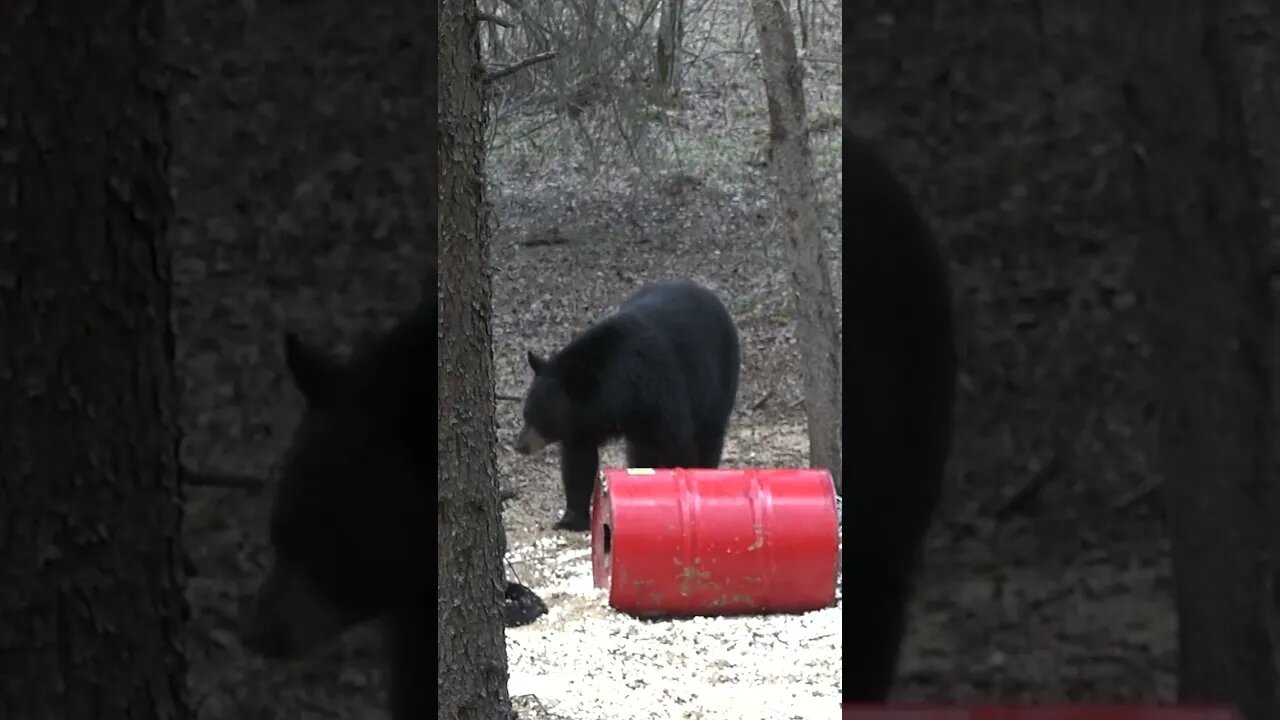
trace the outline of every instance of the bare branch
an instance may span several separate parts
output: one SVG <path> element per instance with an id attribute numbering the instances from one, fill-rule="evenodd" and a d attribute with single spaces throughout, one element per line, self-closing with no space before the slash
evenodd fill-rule
<path id="1" fill-rule="evenodd" d="M 528 67 L 538 63 L 548 61 L 555 58 L 557 55 L 556 51 L 548 51 L 525 59 L 511 65 L 496 69 L 488 73 L 484 79 L 485 83 L 490 83 Z"/>

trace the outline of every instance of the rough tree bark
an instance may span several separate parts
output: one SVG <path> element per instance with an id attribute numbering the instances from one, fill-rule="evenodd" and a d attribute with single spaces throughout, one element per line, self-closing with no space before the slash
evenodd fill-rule
<path id="1" fill-rule="evenodd" d="M 8 720 L 67 718 L 170 720 L 189 717 L 182 638 L 187 610 L 184 593 L 174 342 L 171 324 L 170 256 L 164 237 L 172 212 L 167 175 L 169 129 L 160 80 L 160 45 L 164 22 L 162 1 L 75 4 L 44 0 L 10 0 L 0 4 L 0 338 L 0 680 L 0 716 Z"/>
<path id="2" fill-rule="evenodd" d="M 441 324 L 439 342 L 438 606 L 439 716 L 443 720 L 493 720 L 511 715 L 502 609 L 501 520 L 496 464 L 496 436 L 491 325 L 490 228 L 483 182 L 485 109 L 482 99 L 482 75 L 475 1 L 442 3 L 440 25 L 440 134 Z"/>
<path id="3" fill-rule="evenodd" d="M 1278 572 L 1275 523 L 1280 511 L 1276 382 L 1275 310 L 1269 287 L 1267 249 L 1270 231 L 1259 188 L 1261 167 L 1249 139 L 1242 94 L 1250 82 L 1237 62 L 1243 37 L 1228 20 L 1241 3 L 1210 0 L 1185 0 L 1175 3 L 1137 3 L 1119 26 L 1126 28 L 1122 46 L 1130 61 L 1122 87 L 1136 142 L 1138 187 L 1149 229 L 1136 270 L 1144 289 L 1156 403 L 1159 411 L 1161 463 L 1171 522 L 1179 644 L 1179 696 L 1183 701 L 1235 701 L 1250 720 L 1280 717 Z"/>
<path id="4" fill-rule="evenodd" d="M 810 466 L 830 469 L 837 489 L 842 488 L 840 432 L 840 334 L 833 291 L 823 255 L 823 244 L 814 199 L 816 194 L 803 85 L 803 69 L 799 62 L 790 18 L 780 0 L 751 0 L 752 11 L 759 38 L 769 112 L 772 164 L 777 179 L 787 232 L 786 249 L 790 264 L 797 320 L 797 332 L 805 378 L 805 405 L 808 422 Z"/>

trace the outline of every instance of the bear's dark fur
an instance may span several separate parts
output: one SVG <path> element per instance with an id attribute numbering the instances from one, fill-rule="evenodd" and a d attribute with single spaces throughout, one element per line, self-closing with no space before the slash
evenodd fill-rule
<path id="1" fill-rule="evenodd" d="M 956 368 L 948 273 L 938 245 L 902 183 L 865 142 L 846 132 L 844 154 L 844 333 L 848 341 L 845 353 L 843 420 L 844 493 L 843 500 L 843 618 L 843 695 L 845 702 L 883 702 L 889 696 L 906 627 L 905 618 L 923 542 L 939 499 L 950 442 Z"/>
<path id="2" fill-rule="evenodd" d="M 433 297 L 386 334 L 344 362 L 309 347 L 292 334 L 285 336 L 286 362 L 293 380 L 306 399 L 306 409 L 284 461 L 271 512 L 270 539 L 276 556 L 246 619 L 245 644 L 260 655 L 280 659 L 301 657 L 359 622 L 384 620 L 390 657 L 392 718 L 429 717 L 437 705 L 426 681 L 435 664 L 434 574 L 427 563 L 436 550 L 436 371 L 437 313 Z M 547 610 L 538 597 L 524 587 L 508 583 L 504 611 L 507 624 L 529 623 Z"/>
<path id="3" fill-rule="evenodd" d="M 529 351 L 528 362 L 535 375 L 524 402 L 524 425 L 515 442 L 516 451 L 529 455 L 552 443 L 561 444 L 561 468 L 566 505 L 556 528 L 580 531 L 588 529 L 590 500 L 599 466 L 599 448 L 613 438 L 625 439 L 628 466 L 666 468 L 716 468 L 720 463 L 729 418 L 735 403 L 741 360 L 737 330 L 727 309 L 712 292 L 690 281 L 678 280 L 649 284 L 622 303 L 613 314 L 595 323 L 547 360 Z"/>

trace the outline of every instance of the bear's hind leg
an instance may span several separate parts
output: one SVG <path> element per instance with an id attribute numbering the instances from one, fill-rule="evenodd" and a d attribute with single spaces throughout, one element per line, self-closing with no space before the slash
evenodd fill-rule
<path id="1" fill-rule="evenodd" d="M 699 467 L 713 469 L 718 468 L 722 459 L 723 449 L 726 433 L 725 427 L 721 425 L 700 428 L 696 438 Z"/>
<path id="2" fill-rule="evenodd" d="M 842 660 L 844 674 L 843 701 L 853 703 L 883 703 L 888 701 L 897 669 L 901 647 L 906 631 L 908 605 L 911 594 L 911 559 L 907 556 L 882 557 L 870 543 L 884 538 L 846 538 L 843 574 L 853 579 L 852 591 L 844 594 L 844 633 L 846 640 Z M 849 547 L 850 540 L 856 544 L 861 541 L 864 545 Z"/>

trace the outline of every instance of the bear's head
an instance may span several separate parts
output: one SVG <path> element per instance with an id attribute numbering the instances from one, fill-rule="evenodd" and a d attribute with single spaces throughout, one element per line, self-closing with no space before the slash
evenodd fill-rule
<path id="1" fill-rule="evenodd" d="M 570 387 L 564 382 L 563 373 L 548 360 L 531 351 L 527 351 L 527 360 L 534 376 L 524 401 L 522 413 L 524 423 L 514 442 L 514 448 L 518 453 L 526 455 L 536 454 L 549 445 L 563 440 L 571 431 L 571 408 Z"/>
<path id="2" fill-rule="evenodd" d="M 428 581 L 420 567 L 422 554 L 434 541 L 427 533 L 434 523 L 427 511 L 435 505 L 427 493 L 433 473 L 426 437 L 427 407 L 435 408 L 435 374 L 421 370 L 431 364 L 425 353 L 425 341 L 383 340 L 381 347 L 345 363 L 307 346 L 291 333 L 285 337 L 285 361 L 293 381 L 306 400 L 306 408 L 281 466 L 270 518 L 270 539 L 275 559 L 246 616 L 245 643 L 251 649 L 270 658 L 300 657 L 359 622 L 388 615 L 406 604 L 426 601 Z"/>

